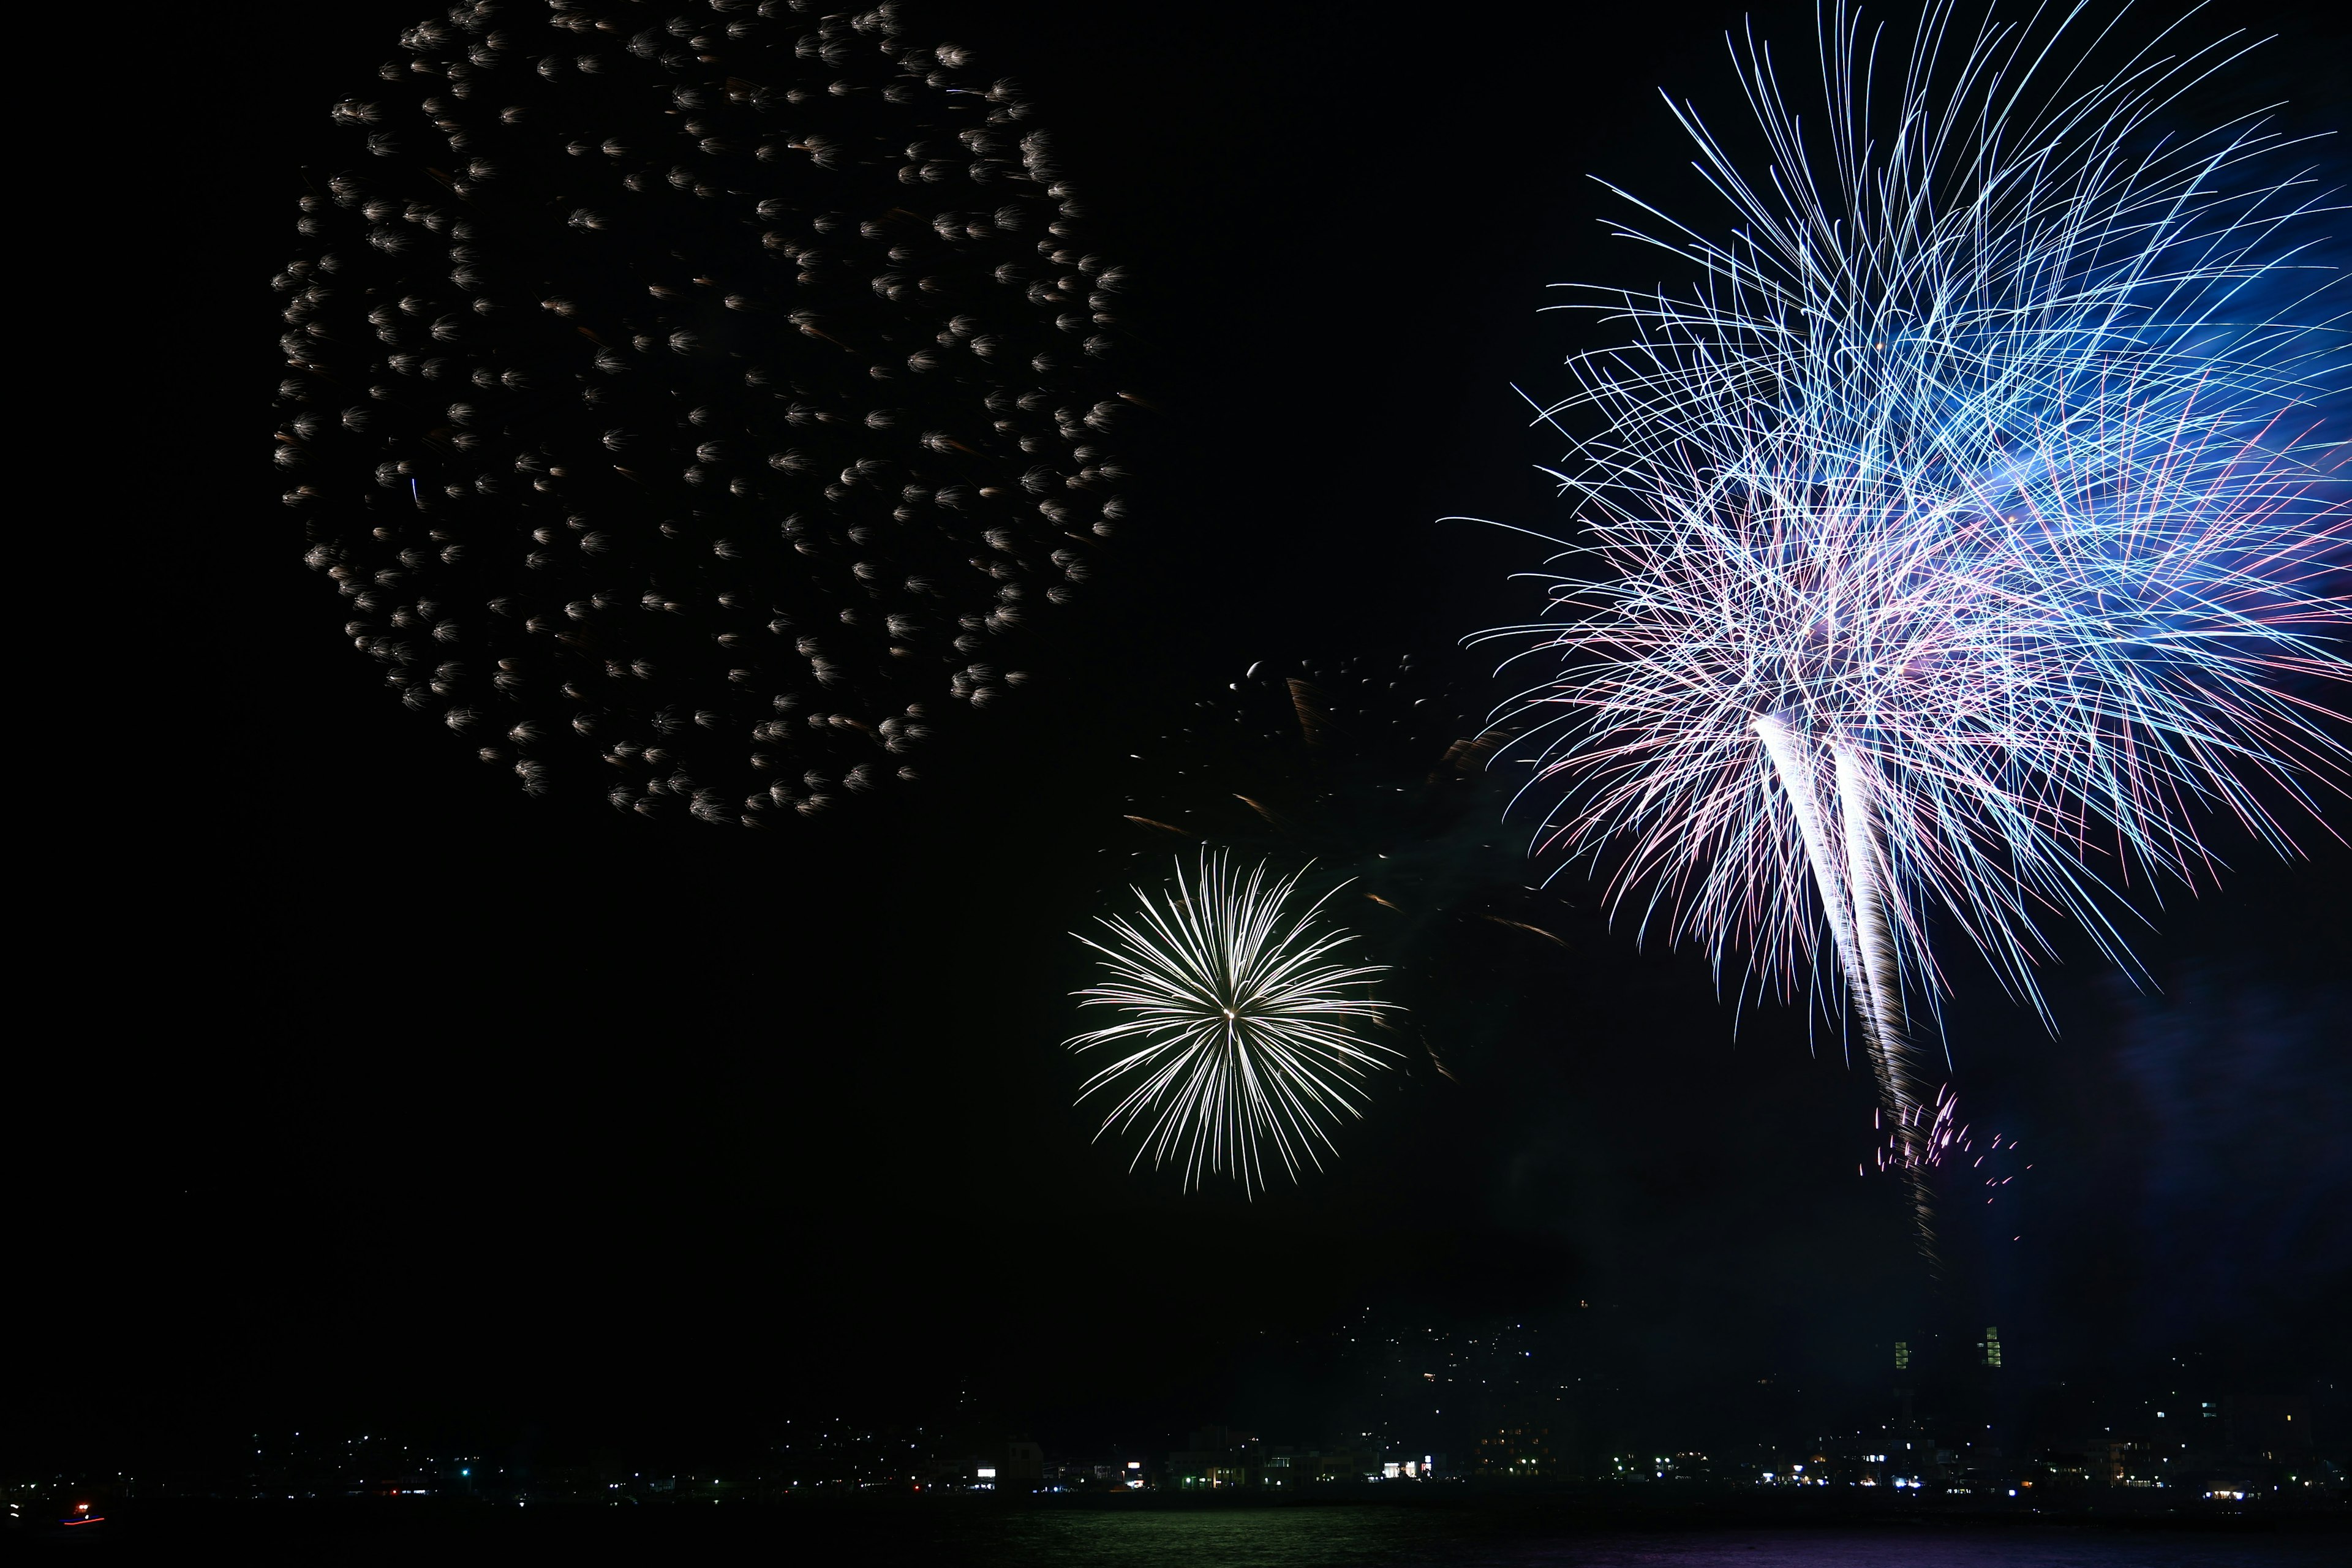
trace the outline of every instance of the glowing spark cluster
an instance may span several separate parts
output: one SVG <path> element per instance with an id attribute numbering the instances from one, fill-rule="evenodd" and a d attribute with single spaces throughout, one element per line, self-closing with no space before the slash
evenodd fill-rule
<path id="1" fill-rule="evenodd" d="M 1208 1174 L 1230 1174 L 1249 1192 L 1265 1184 L 1268 1154 L 1296 1181 L 1302 1160 L 1320 1169 L 1318 1148 L 1331 1152 L 1330 1127 L 1342 1116 L 1360 1118 L 1364 1079 L 1401 1055 L 1360 1032 L 1397 1008 L 1367 995 L 1367 986 L 1386 966 L 1349 964 L 1331 957 L 1351 936 L 1318 918 L 1331 892 L 1308 903 L 1297 892 L 1302 872 L 1275 877 L 1263 861 L 1243 874 L 1222 854 L 1203 853 L 1191 873 L 1179 860 L 1172 886 L 1156 897 L 1137 888 L 1138 915 L 1103 920 L 1108 942 L 1079 938 L 1100 955 L 1108 979 L 1078 994 L 1088 1006 L 1112 1006 L 1126 1017 L 1066 1043 L 1080 1053 L 1106 1047 L 1124 1054 L 1087 1079 L 1079 1100 L 1103 1093 L 1115 1100 L 1100 1131 L 1144 1131 L 1133 1163 L 1181 1161 L 1188 1188 Z"/>
<path id="2" fill-rule="evenodd" d="M 370 90 L 334 106 L 346 149 L 300 199 L 301 254 L 280 272 L 286 364 L 274 449 L 316 569 L 335 582 L 350 636 L 410 710 L 436 716 L 530 793 L 588 789 L 646 816 L 754 826 L 793 821 L 914 775 L 911 758 L 963 705 L 984 709 L 1025 682 L 1018 633 L 1074 595 L 1128 507 L 1108 432 L 1139 405 L 1114 380 L 1123 272 L 1082 242 L 1076 199 L 1025 100 L 955 44 L 924 44 L 898 12 L 685 0 L 667 21 L 631 6 L 466 5 L 412 26 Z"/>
<path id="3" fill-rule="evenodd" d="M 2021 1147 L 2017 1140 L 1995 1132 L 1980 1152 L 1972 1128 L 1958 1121 L 1958 1102 L 1949 1085 L 1939 1088 L 1932 1103 L 1909 1106 L 1900 1123 L 1891 1126 L 1883 1110 L 1877 1122 L 1885 1141 L 1876 1152 L 1875 1164 L 1879 1173 L 1900 1173 L 1914 1179 L 1914 1191 L 1919 1191 L 1925 1172 L 1942 1172 L 1946 1188 L 1957 1186 L 1964 1179 L 1986 1189 L 1985 1205 L 1992 1205 L 2021 1172 L 2004 1169 L 2015 1163 Z M 1857 1166 L 1858 1174 L 1869 1174 L 1869 1166 Z M 1962 1158 L 1975 1155 L 1963 1168 Z"/>
<path id="4" fill-rule="evenodd" d="M 2294 847 L 2274 810 L 2347 755 L 2314 687 L 2352 672 L 2333 644 L 2352 618 L 2326 579 L 2342 564 L 2348 517 L 2325 482 L 2319 405 L 2342 388 L 2344 332 L 2294 237 L 2326 200 L 2298 177 L 2250 177 L 2285 146 L 2260 116 L 2182 136 L 2183 95 L 2242 50 L 2122 45 L 2113 30 L 2074 44 L 2082 14 L 1969 24 L 1937 2 L 1898 50 L 1842 5 L 1823 10 L 1818 101 L 1785 93 L 1770 51 L 1751 38 L 1733 54 L 1770 167 L 1748 170 L 1689 108 L 1675 110 L 1736 223 L 1721 241 L 1656 212 L 1621 230 L 1698 274 L 1688 293 L 1588 291 L 1630 341 L 1571 361 L 1576 392 L 1544 415 L 1580 436 L 1560 477 L 1579 503 L 1578 571 L 1554 578 L 1550 618 L 1525 628 L 1547 670 L 1517 707 L 1542 732 L 1539 782 L 1565 787 L 1545 826 L 1550 847 L 1603 861 L 1615 906 L 1671 940 L 1695 940 L 1767 986 L 1850 994 L 1908 1171 L 1924 1166 L 1933 1124 L 1907 1040 L 1906 1008 L 1942 989 L 1928 927 L 1948 922 L 2036 1008 L 2050 917 L 2077 920 L 2120 962 L 2119 895 L 2158 876 L 2198 887 L 2213 868 L 2199 826 L 2225 816 L 2282 852 Z"/>
<path id="5" fill-rule="evenodd" d="M 1938 1090 L 1933 1105 L 1911 1105 L 1899 1126 L 1887 1130 L 1882 1112 L 1881 1130 L 1886 1132 L 1886 1144 L 1876 1152 L 1879 1171 L 1940 1166 L 1956 1149 L 1965 1152 L 1969 1148 L 1969 1127 L 1957 1121 L 1958 1102 L 1948 1084 Z"/>

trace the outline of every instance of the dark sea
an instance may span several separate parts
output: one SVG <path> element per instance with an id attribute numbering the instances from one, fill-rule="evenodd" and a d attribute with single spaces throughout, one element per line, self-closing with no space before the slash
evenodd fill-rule
<path id="1" fill-rule="evenodd" d="M 490 1510 L 435 1517 L 386 1510 L 203 1510 L 128 1518 L 110 1542 L 76 1542 L 77 1548 L 161 1560 L 323 1563 L 467 1562 L 837 1564 L 866 1568 L 2352 1568 L 2352 1537 L 2339 1521 L 2304 1521 L 2269 1529 L 2257 1520 L 2139 1524 L 2111 1521 L 2053 1523 L 2021 1519 L 1717 1525 L 1690 1521 L 1599 1523 L 1524 1508 L 1332 1505 L 1206 1509 L 902 1508 L 805 1510 L 785 1507 Z"/>

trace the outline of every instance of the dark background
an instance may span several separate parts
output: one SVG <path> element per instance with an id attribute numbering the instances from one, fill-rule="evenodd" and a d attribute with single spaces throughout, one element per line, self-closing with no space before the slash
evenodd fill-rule
<path id="1" fill-rule="evenodd" d="M 2293 867 L 2221 830 L 2223 890 L 2173 900 L 2142 949 L 2161 988 L 2140 995 L 2084 951 L 2051 977 L 2057 1039 L 1963 966 L 1948 1037 L 1972 1120 L 2027 1142 L 2033 1167 L 1986 1214 L 1951 1210 L 1952 1273 L 1935 1284 L 1910 1254 L 1896 1192 L 1853 1172 L 1870 1147 L 1868 1083 L 1796 1009 L 1731 1012 L 1696 955 L 1638 952 L 1569 887 L 1568 948 L 1509 948 L 1484 981 L 1514 1004 L 1436 1076 L 1393 1079 L 1331 1173 L 1250 1203 L 1128 1171 L 1072 1099 L 1078 925 L 1111 907 L 1115 757 L 1255 659 L 1412 651 L 1442 664 L 1461 634 L 1528 614 L 1532 543 L 1448 513 L 1555 529 L 1563 521 L 1514 384 L 1552 393 L 1572 328 L 1538 311 L 1555 279 L 1643 280 L 1644 262 L 1601 237 L 1596 174 L 1675 197 L 1685 189 L 1661 84 L 1730 113 L 1722 5 L 1374 12 L 1355 6 L 1039 3 L 966 12 L 939 29 L 1030 86 L 1106 251 L 1138 274 L 1139 387 L 1162 408 L 1138 457 L 1139 524 L 1031 665 L 1044 679 L 929 761 L 922 791 L 771 835 L 623 819 L 598 801 L 531 800 L 388 696 L 346 644 L 266 463 L 276 326 L 267 279 L 289 250 L 301 162 L 341 158 L 324 108 L 363 81 L 418 6 L 257 5 L 77 46 L 111 63 L 58 181 L 112 192 L 77 221 L 67 289 L 95 304 L 96 342 L 73 352 L 103 418 L 56 520 L 90 546 L 55 580 L 84 621 L 50 668 L 89 725 L 19 824 L 65 876 L 44 905 L 17 1036 L 11 1296 L 37 1308 L 8 1391 L 10 1463 L 171 1465 L 295 1426 L 692 1457 L 739 1452 L 798 1411 L 920 1416 L 957 1402 L 1058 1445 L 1149 1440 L 1212 1419 L 1311 1442 L 1324 1408 L 1282 1352 L 1364 1310 L 1451 1326 L 1606 1310 L 1591 1351 L 1663 1440 L 1707 1419 L 1723 1388 L 1769 1374 L 1808 1380 L 1836 1412 L 1877 1409 L 1886 1342 L 2000 1325 L 2020 1385 L 2134 1381 L 2193 1353 L 2242 1392 L 2305 1392 L 2342 1378 L 2351 1175 L 2345 847 L 2315 827 Z M 2321 126 L 2350 106 L 2344 24 L 2311 10 L 2231 4 L 2212 22 L 2282 33 L 2246 76 Z M 1772 7 L 1762 29 L 1808 49 L 1810 13 Z"/>

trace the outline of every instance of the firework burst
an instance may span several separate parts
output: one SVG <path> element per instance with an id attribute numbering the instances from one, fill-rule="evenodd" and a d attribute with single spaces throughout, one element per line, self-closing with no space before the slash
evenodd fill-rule
<path id="1" fill-rule="evenodd" d="M 643 816 L 756 826 L 792 821 L 913 775 L 911 758 L 960 709 L 989 707 L 1025 682 L 1017 634 L 1071 596 L 1127 508 L 1106 432 L 1132 406 L 1110 378 L 1122 272 L 1077 239 L 1077 205 L 1024 100 L 952 43 L 922 44 L 892 5 L 857 11 L 692 0 L 666 22 L 620 7 L 462 5 L 413 26 L 371 90 L 334 106 L 345 148 L 300 200 L 301 254 L 277 277 L 287 327 L 275 451 L 315 568 L 334 580 L 352 638 L 410 710 L 436 717 L 532 793 L 588 788 Z"/>
<path id="2" fill-rule="evenodd" d="M 1329 1129 L 1340 1117 L 1360 1118 L 1366 1076 L 1394 1062 L 1400 1053 L 1361 1033 L 1397 1009 L 1367 994 L 1367 986 L 1386 966 L 1349 964 L 1331 957 L 1351 936 L 1319 919 L 1330 892 L 1307 903 L 1297 891 L 1303 872 L 1274 877 L 1263 861 L 1243 874 L 1222 854 L 1203 853 L 1190 874 L 1179 860 L 1173 885 L 1157 897 L 1134 889 L 1143 906 L 1136 916 L 1103 920 L 1109 941 L 1079 938 L 1100 955 L 1108 979 L 1078 994 L 1086 1005 L 1113 1007 L 1126 1017 L 1066 1042 L 1079 1054 L 1107 1048 L 1123 1054 L 1088 1077 L 1078 1098 L 1107 1095 L 1113 1102 L 1100 1132 L 1143 1131 L 1134 1163 L 1181 1161 L 1188 1188 L 1210 1174 L 1230 1174 L 1249 1193 L 1265 1184 L 1269 1154 L 1295 1182 L 1302 1162 L 1321 1168 L 1319 1150 L 1334 1152 Z"/>
<path id="3" fill-rule="evenodd" d="M 2141 883 L 2210 881 L 2202 822 L 2230 816 L 2278 850 L 2294 847 L 2273 806 L 2340 770 L 2347 752 L 2311 686 L 2352 672 L 2333 646 L 2352 617 L 2326 581 L 2341 565 L 2347 515 L 2322 484 L 2316 408 L 2341 385 L 2344 336 L 2291 235 L 2323 206 L 2306 181 L 2243 178 L 2284 143 L 2259 117 L 2190 136 L 2159 134 L 2190 88 L 2236 57 L 2234 43 L 2172 53 L 2164 36 L 2134 54 L 2110 31 L 2072 48 L 2079 17 L 1963 26 L 1954 5 L 1934 4 L 1904 55 L 1840 5 L 1823 11 L 1820 105 L 1784 95 L 1768 47 L 1733 50 L 1771 166 L 1758 177 L 1687 109 L 1677 109 L 1711 185 L 1736 209 L 1736 238 L 1718 243 L 1652 210 L 1621 233 L 1678 257 L 1703 279 L 1687 296 L 1602 291 L 1590 307 L 1631 328 L 1631 343 L 1570 362 L 1578 390 L 1545 417 L 1593 423 L 1559 477 L 1579 501 L 1585 569 L 1559 578 L 1530 651 L 1555 665 L 1517 706 L 1544 731 L 1540 780 L 1565 788 L 1545 826 L 1551 847 L 1608 859 L 1613 902 L 1671 940 L 1694 940 L 1776 989 L 1843 988 L 1880 1083 L 1897 1170 L 1923 1171 L 1938 1116 L 1906 1020 L 1946 984 L 1927 942 L 1930 921 L 1948 923 L 2037 1009 L 2051 916 L 2075 920 L 2127 964 L 2114 913 Z"/>

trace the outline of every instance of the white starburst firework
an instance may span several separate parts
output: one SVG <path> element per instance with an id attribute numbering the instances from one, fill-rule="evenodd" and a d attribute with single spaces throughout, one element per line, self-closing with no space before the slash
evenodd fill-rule
<path id="1" fill-rule="evenodd" d="M 1295 1182 L 1302 1161 L 1321 1169 L 1320 1150 L 1336 1153 L 1329 1129 L 1340 1117 L 1361 1118 L 1365 1078 L 1400 1055 L 1360 1031 L 1397 1008 L 1366 994 L 1385 965 L 1349 965 L 1331 957 L 1353 934 L 1322 923 L 1320 912 L 1337 889 L 1301 907 L 1298 873 L 1273 877 L 1263 861 L 1243 874 L 1221 853 L 1203 853 L 1192 872 L 1177 861 L 1174 885 L 1157 896 L 1133 889 L 1143 907 L 1136 916 L 1103 920 L 1109 942 L 1079 938 L 1101 955 L 1109 979 L 1078 993 L 1085 1005 L 1116 1007 L 1123 1020 L 1065 1042 L 1076 1053 L 1108 1047 L 1125 1053 L 1087 1078 L 1078 1098 L 1116 1097 L 1100 1133 L 1145 1130 L 1134 1161 L 1181 1159 L 1188 1188 L 1210 1173 L 1231 1174 L 1250 1193 L 1265 1184 L 1268 1153 Z"/>

